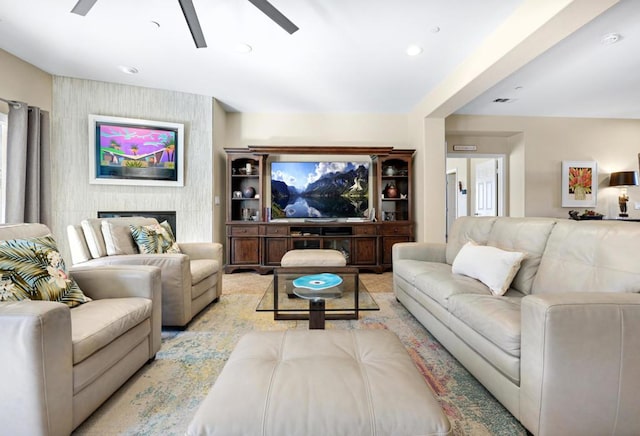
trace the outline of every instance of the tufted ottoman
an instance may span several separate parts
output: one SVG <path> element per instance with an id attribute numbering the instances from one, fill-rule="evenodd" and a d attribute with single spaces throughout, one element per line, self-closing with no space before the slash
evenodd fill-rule
<path id="1" fill-rule="evenodd" d="M 452 431 L 449 422 L 397 336 L 386 330 L 289 330 L 276 332 L 255 332 L 245 335 L 239 342 L 208 395 L 204 400 L 189 426 L 187 435 L 254 435 L 277 436 L 328 435 L 448 435 Z"/>

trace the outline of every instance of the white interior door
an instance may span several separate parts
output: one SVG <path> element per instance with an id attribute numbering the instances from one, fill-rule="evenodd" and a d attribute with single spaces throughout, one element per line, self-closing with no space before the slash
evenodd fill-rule
<path id="1" fill-rule="evenodd" d="M 475 208 L 474 215 L 479 216 L 497 216 L 497 194 L 498 190 L 497 181 L 497 159 L 490 159 L 477 164 L 475 168 Z"/>

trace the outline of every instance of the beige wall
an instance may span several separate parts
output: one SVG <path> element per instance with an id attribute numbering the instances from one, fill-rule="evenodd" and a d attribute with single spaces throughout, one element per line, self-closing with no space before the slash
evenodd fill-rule
<path id="1" fill-rule="evenodd" d="M 97 211 L 123 210 L 132 211 L 176 211 L 177 221 L 177 237 L 179 241 L 212 241 L 215 224 L 213 218 L 213 106 L 211 97 L 190 94 L 55 76 L 53 83 L 52 150 L 53 161 L 52 170 L 54 231 L 57 236 L 64 235 L 66 240 L 65 228 L 68 224 L 77 223 L 86 218 L 96 217 Z M 184 187 L 97 185 L 89 183 L 89 153 L 88 114 L 94 114 L 183 123 L 185 127 L 185 167 Z"/>
<path id="2" fill-rule="evenodd" d="M 393 146 L 397 148 L 408 148 L 406 115 L 400 114 L 327 114 L 229 113 L 227 119 L 226 147 L 245 147 L 249 145 L 302 145 L 335 146 L 344 145 L 367 146 Z"/>
<path id="3" fill-rule="evenodd" d="M 22 101 L 50 112 L 52 109 L 52 76 L 45 72 L 3 50 L 0 49 L 0 97 L 10 100 Z M 0 102 L 0 111 L 6 112 L 6 105 Z"/>
<path id="4" fill-rule="evenodd" d="M 618 212 L 617 189 L 607 187 L 609 175 L 612 171 L 638 170 L 638 145 L 640 141 L 640 120 L 579 119 L 569 118 L 464 116 L 452 116 L 447 119 L 447 131 L 454 131 L 459 135 L 466 131 L 476 135 L 480 132 L 511 132 L 508 142 L 511 149 L 511 172 L 512 190 L 519 191 L 524 185 L 524 195 L 519 204 L 514 198 L 513 215 L 567 217 L 570 209 L 561 207 L 561 161 L 566 160 L 579 160 L 596 161 L 598 165 L 598 202 L 594 209 L 603 214 L 616 216 Z M 640 210 L 633 210 L 634 202 L 640 202 L 640 188 L 629 188 L 629 216 L 640 219 Z M 524 181 L 520 182 L 517 175 L 524 170 Z"/>

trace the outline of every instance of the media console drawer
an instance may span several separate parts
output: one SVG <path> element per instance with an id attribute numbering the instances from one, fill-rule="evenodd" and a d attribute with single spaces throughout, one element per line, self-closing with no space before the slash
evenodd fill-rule
<path id="1" fill-rule="evenodd" d="M 257 236 L 259 233 L 259 227 L 256 225 L 248 225 L 246 226 L 228 226 L 228 231 L 230 235 L 235 236 Z"/>
<path id="2" fill-rule="evenodd" d="M 272 236 L 275 235 L 280 236 L 284 236 L 288 235 L 289 231 L 289 227 L 287 226 L 273 226 L 269 225 L 271 226 L 266 226 L 266 235 Z"/>
<path id="3" fill-rule="evenodd" d="M 356 235 L 376 235 L 377 231 L 375 226 L 367 225 L 362 225 L 360 226 L 354 226 L 354 232 L 352 232 Z"/>
<path id="4" fill-rule="evenodd" d="M 391 224 L 384 224 L 380 226 L 380 235 L 405 235 L 407 236 L 411 234 L 411 225 L 403 225 L 399 224 L 395 225 Z"/>

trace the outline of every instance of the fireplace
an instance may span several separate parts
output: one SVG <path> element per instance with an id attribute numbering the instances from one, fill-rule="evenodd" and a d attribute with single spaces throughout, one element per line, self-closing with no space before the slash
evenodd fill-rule
<path id="1" fill-rule="evenodd" d="M 176 227 L 176 211 L 97 211 L 98 218 L 130 217 L 135 216 L 139 216 L 151 218 L 155 218 L 160 223 L 166 220 L 170 225 L 176 238 L 177 238 Z"/>

